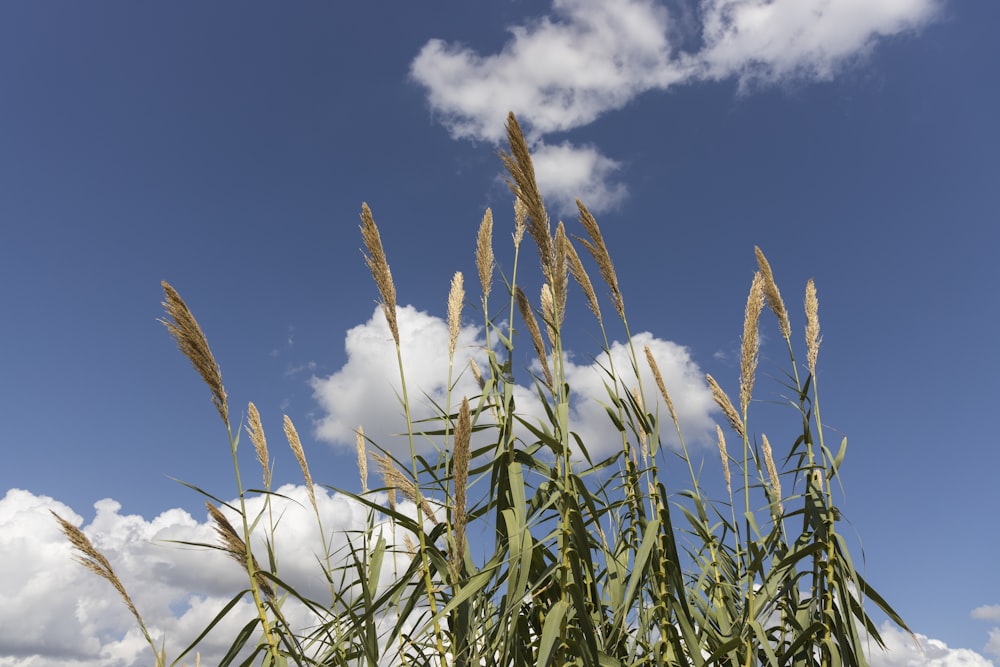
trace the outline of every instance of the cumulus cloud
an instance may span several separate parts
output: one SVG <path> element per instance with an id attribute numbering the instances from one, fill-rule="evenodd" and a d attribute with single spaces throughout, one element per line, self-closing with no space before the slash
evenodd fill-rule
<path id="1" fill-rule="evenodd" d="M 623 183 L 614 181 L 614 175 L 621 169 L 622 164 L 603 155 L 593 146 L 575 146 L 566 141 L 555 146 L 540 142 L 534 147 L 532 156 L 537 180 L 550 210 L 566 217 L 578 211 L 575 204 L 576 199 L 583 200 L 589 209 L 599 211 L 613 209 L 627 197 L 627 188 Z"/>
<path id="2" fill-rule="evenodd" d="M 971 618 L 979 620 L 1000 621 L 1000 605 L 985 605 L 973 609 L 970 613 Z"/>
<path id="3" fill-rule="evenodd" d="M 157 641 L 165 637 L 168 658 L 172 659 L 212 621 L 219 611 L 246 582 L 238 564 L 218 552 L 182 546 L 171 541 L 215 542 L 212 525 L 178 509 L 166 510 L 153 519 L 123 513 L 120 504 L 108 498 L 95 503 L 96 517 L 87 525 L 76 511 L 56 499 L 13 488 L 0 501 L 0 591 L 0 667 L 138 667 L 152 663 L 151 652 L 112 586 L 72 561 L 73 551 L 49 513 L 51 509 L 81 528 L 111 562 Z M 323 577 L 317 576 L 320 536 L 304 486 L 285 485 L 272 498 L 275 514 L 282 516 L 274 542 L 281 575 L 298 590 L 318 600 L 328 599 Z M 888 650 L 870 655 L 872 667 L 987 667 L 993 663 L 972 650 L 951 648 L 941 641 L 918 635 L 922 653 L 906 633 L 886 623 L 880 629 Z M 349 534 L 366 526 L 368 510 L 348 498 L 316 487 L 316 501 L 334 550 L 345 544 Z M 218 664 L 232 639 L 255 612 L 248 601 L 243 601 L 198 647 L 203 664 Z M 313 619 L 290 599 L 283 609 L 292 623 L 304 628 Z M 376 528 L 391 545 L 398 543 L 392 531 L 376 517 Z M 669 345 L 658 345 L 657 355 L 683 354 Z M 251 514 L 261 510 L 263 500 L 251 498 L 248 509 Z M 399 510 L 415 516 L 412 504 L 402 503 Z M 253 545 L 263 553 L 263 536 Z M 391 555 L 383 567 L 392 568 Z M 380 627 L 395 621 L 386 617 Z"/>
<path id="4" fill-rule="evenodd" d="M 368 321 L 349 330 L 346 339 L 347 360 L 342 368 L 326 378 L 313 378 L 314 395 L 325 414 L 318 422 L 317 437 L 343 447 L 354 448 L 357 425 L 362 425 L 368 438 L 405 459 L 409 454 L 408 439 L 394 435 L 407 431 L 402 408 L 397 398 L 400 388 L 394 346 L 381 310 L 377 307 Z M 668 445 L 677 445 L 677 437 L 643 356 L 642 347 L 649 345 L 659 365 L 688 443 L 710 442 L 715 407 L 702 372 L 687 348 L 645 332 L 633 335 L 633 343 L 640 356 L 640 372 L 648 403 L 663 419 L 662 437 Z M 448 329 L 445 320 L 408 306 L 399 308 L 397 314 L 409 395 L 413 400 L 415 421 L 435 415 L 434 404 L 444 406 L 446 394 Z M 578 361 L 591 358 L 570 356 L 565 373 L 572 392 L 570 428 L 582 437 L 592 457 L 604 457 L 621 449 L 621 439 L 603 408 L 610 401 L 605 387 L 608 358 L 594 350 L 594 361 Z M 487 368 L 484 339 L 478 327 L 463 327 L 456 355 L 456 375 L 473 357 L 481 368 Z M 516 404 L 521 415 L 541 420 L 545 413 L 527 374 L 522 372 L 520 385 L 515 388 Z M 610 349 L 612 364 L 628 388 L 636 386 L 627 343 L 613 342 Z M 453 405 L 463 396 L 479 395 L 479 388 L 467 369 L 458 379 L 453 394 Z M 433 442 L 420 438 L 416 443 L 421 453 L 433 450 Z"/>
<path id="5" fill-rule="evenodd" d="M 30 664 L 34 667 L 135 667 L 152 663 L 151 651 L 113 587 L 73 561 L 73 550 L 48 511 L 52 510 L 84 530 L 95 546 L 108 558 L 157 642 L 164 636 L 168 657 L 175 658 L 246 584 L 243 572 L 233 560 L 217 551 L 183 546 L 176 542 L 216 544 L 213 526 L 179 509 L 167 510 L 151 520 L 121 512 L 120 504 L 108 498 L 95 503 L 96 516 L 87 526 L 73 509 L 52 498 L 13 488 L 0 500 L 0 610 L 0 667 Z M 317 562 L 322 542 L 305 487 L 285 485 L 272 498 L 274 514 L 281 517 L 274 542 L 281 575 L 300 592 L 320 601 L 330 598 Z M 316 500 L 335 551 L 346 544 L 348 535 L 366 526 L 367 509 L 347 497 L 316 488 Z M 198 647 L 203 664 L 218 664 L 231 642 L 255 612 L 249 601 L 242 601 Z M 285 609 L 290 621 L 304 627 L 313 619 L 303 608 L 290 604 Z M 248 511 L 252 514 L 262 509 L 262 498 L 249 500 Z M 262 534 L 254 546 L 258 554 L 266 553 Z M 396 543 L 392 533 L 379 524 L 390 546 Z M 401 511 L 416 514 L 411 505 L 400 504 Z M 343 549 L 335 555 L 335 566 L 346 555 Z"/>
<path id="6" fill-rule="evenodd" d="M 886 621 L 878 630 L 886 645 L 886 651 L 873 650 L 869 657 L 870 667 L 993 667 L 992 661 L 969 649 L 949 647 L 946 643 L 918 633 L 916 637 L 919 643 L 919 648 L 914 642 L 911 636 Z"/>
<path id="7" fill-rule="evenodd" d="M 507 111 L 515 111 L 535 150 L 544 150 L 543 136 L 588 125 L 607 112 L 620 109 L 644 92 L 696 81 L 736 78 L 745 91 L 750 84 L 771 84 L 793 79 L 829 79 L 847 64 L 865 57 L 882 39 L 919 29 L 935 17 L 941 0 L 704 0 L 674 3 L 672 12 L 655 0 L 553 0 L 551 14 L 508 28 L 510 37 L 498 53 L 483 55 L 468 47 L 433 39 L 426 43 L 411 63 L 410 76 L 425 89 L 430 108 L 454 138 L 500 142 Z M 614 207 L 625 195 L 624 187 L 611 181 L 615 169 L 580 169 L 576 179 L 565 176 L 549 183 L 548 194 L 556 200 L 593 197 L 587 204 L 598 212 Z M 617 167 L 617 163 L 591 147 L 579 149 L 577 157 Z M 570 144 L 562 143 L 564 155 L 569 156 Z"/>

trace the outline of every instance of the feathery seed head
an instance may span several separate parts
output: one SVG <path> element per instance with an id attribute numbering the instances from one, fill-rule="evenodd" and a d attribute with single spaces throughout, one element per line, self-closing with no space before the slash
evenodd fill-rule
<path id="1" fill-rule="evenodd" d="M 759 270 L 754 276 L 746 307 L 742 342 L 740 388 L 741 412 L 745 418 L 752 393 L 758 361 L 759 349 L 759 318 L 764 304 L 764 278 Z"/>
<path id="2" fill-rule="evenodd" d="M 465 297 L 463 273 L 456 272 L 453 277 L 448 297 L 447 312 L 447 316 L 449 332 L 449 358 L 453 358 L 461 327 L 461 313 Z"/>
<path id="3" fill-rule="evenodd" d="M 360 227 L 367 252 L 365 260 L 371 272 L 382 299 L 382 308 L 389 327 L 396 345 L 400 345 L 396 311 L 396 293 L 390 269 L 383 248 L 379 232 L 367 203 L 363 203 L 361 217 L 362 223 Z"/>
<path id="4" fill-rule="evenodd" d="M 540 296 L 540 304 L 544 322 L 551 347 L 555 350 L 556 344 L 556 331 L 554 328 L 557 317 L 551 288 L 547 282 L 542 284 Z"/>
<path id="5" fill-rule="evenodd" d="M 620 318 L 625 320 L 623 300 L 615 270 L 598 224 L 593 216 L 579 199 L 576 203 L 580 214 L 579 219 L 590 237 L 590 241 L 577 237 L 586 247 L 597 263 L 603 279 L 611 291 L 615 306 Z"/>
<path id="6" fill-rule="evenodd" d="M 395 467 L 391 457 L 387 455 L 372 454 L 379 466 L 386 487 L 399 492 L 406 498 L 412 502 L 419 505 L 424 515 L 435 523 L 439 523 L 433 509 L 424 497 L 419 493 L 414 483 Z M 390 506 L 394 505 L 394 499 L 390 499 Z"/>
<path id="7" fill-rule="evenodd" d="M 283 421 L 284 425 L 284 432 L 295 457 L 301 468 L 310 498 L 311 503 L 318 515 L 318 507 L 315 497 L 313 481 L 309 469 L 302 445 L 298 434 L 291 419 L 286 414 Z"/>
<path id="8" fill-rule="evenodd" d="M 476 264 L 483 292 L 483 300 L 487 299 L 491 291 L 495 260 L 492 242 L 493 228 L 493 218 L 491 209 L 487 208 L 480 226 L 477 237 Z"/>
<path id="9" fill-rule="evenodd" d="M 773 497 L 778 506 L 779 513 L 783 513 L 782 490 L 779 475 L 773 457 L 772 448 L 766 436 L 762 434 L 762 449 Z"/>
<path id="10" fill-rule="evenodd" d="M 475 379 L 480 389 L 481 390 L 485 389 L 485 380 L 482 374 L 481 370 L 473 358 L 469 358 L 469 365 Z"/>
<path id="11" fill-rule="evenodd" d="M 755 251 L 760 271 L 763 277 L 764 284 L 763 288 L 767 304 L 778 319 L 781 332 L 786 341 L 790 340 L 791 331 L 789 317 L 773 275 L 771 268 L 761 249 L 755 245 Z"/>
<path id="12" fill-rule="evenodd" d="M 667 406 L 673 422 L 678 429 L 680 428 L 678 417 L 671 398 L 666 388 L 661 372 L 649 346 L 645 344 L 644 349 L 648 364 L 653 373 L 658 388 Z"/>
<path id="13" fill-rule="evenodd" d="M 513 113 L 509 113 L 507 124 L 507 133 L 510 152 L 501 152 L 500 157 L 509 175 L 508 184 L 515 196 L 523 202 L 527 217 L 527 231 L 537 245 L 543 271 L 549 280 L 553 257 L 553 245 L 548 218 L 536 180 L 535 173 L 529 150 L 521 129 Z"/>
<path id="14" fill-rule="evenodd" d="M 711 390 L 712 396 L 716 403 L 722 410 L 730 422 L 731 425 L 741 438 L 745 438 L 745 430 L 743 422 L 732 403 L 713 376 L 710 374 L 706 374 L 706 378 Z"/>
<path id="15" fill-rule="evenodd" d="M 805 303 L 806 325 L 807 360 L 810 373 L 814 377 L 821 339 L 818 315 L 818 303 L 815 285 L 813 279 L 809 279 L 806 289 Z"/>
<path id="16" fill-rule="evenodd" d="M 515 294 L 519 311 L 527 326 L 538 357 L 542 367 L 544 378 L 548 387 L 553 388 L 553 377 L 550 369 L 544 344 L 538 324 L 528 299 L 519 286 L 515 286 Z"/>
<path id="17" fill-rule="evenodd" d="M 455 551 L 452 555 L 451 566 L 454 576 L 457 577 L 465 550 L 467 517 L 466 511 L 467 499 L 467 486 L 471 445 L 471 434 L 472 430 L 470 405 L 467 397 L 463 397 L 459 412 L 458 422 L 455 433 L 455 440 L 453 460 L 453 470 L 455 490 L 454 509 L 454 529 Z"/>
<path id="18" fill-rule="evenodd" d="M 248 422 L 245 428 L 255 449 L 258 459 L 263 471 L 263 479 L 264 487 L 269 489 L 271 484 L 271 473 L 268 450 L 266 441 L 258 410 L 253 402 L 250 402 L 248 408 Z"/>
<path id="19" fill-rule="evenodd" d="M 722 428 L 716 424 L 718 446 L 722 463 L 724 478 L 730 498 L 732 498 L 731 476 L 730 474 L 729 459 L 724 434 Z"/>
<path id="20" fill-rule="evenodd" d="M 368 479 L 367 456 L 364 432 L 363 428 L 360 424 L 356 433 L 356 446 L 358 465 L 363 495 L 368 492 Z"/>
<path id="21" fill-rule="evenodd" d="M 555 306 L 554 313 L 556 317 L 554 324 L 560 331 L 565 316 L 568 288 L 568 261 L 567 261 L 569 241 L 565 231 L 564 225 L 561 220 L 557 226 L 555 237 L 555 245 L 554 264 L 551 271 L 552 277 L 551 288 Z"/>
<path id="22" fill-rule="evenodd" d="M 225 424 L 229 426 L 227 395 L 222 383 L 221 371 L 209 347 L 205 336 L 191 312 L 174 288 L 163 280 L 161 284 L 165 294 L 164 306 L 168 318 L 160 319 L 176 342 L 179 348 L 199 373 L 212 392 L 214 403 L 220 416 Z"/>
<path id="23" fill-rule="evenodd" d="M 520 247 L 526 227 L 527 214 L 527 209 L 520 197 L 515 197 L 514 205 L 515 229 L 513 233 L 513 239 L 515 250 Z"/>
<path id="24" fill-rule="evenodd" d="M 74 559 L 93 573 L 109 582 L 119 594 L 126 606 L 137 622 L 149 643 L 153 644 L 149 636 L 142 618 L 128 593 L 107 559 L 92 543 L 88 537 L 79 528 L 65 520 L 58 514 L 51 510 L 50 512 L 59 524 L 63 533 L 76 551 Z"/>
<path id="25" fill-rule="evenodd" d="M 571 242 L 566 242 L 568 264 L 570 273 L 582 289 L 587 300 L 588 306 L 602 326 L 603 322 L 598 301 L 591 281 L 574 246 Z"/>
<path id="26" fill-rule="evenodd" d="M 249 551 L 248 547 L 232 525 L 219 508 L 207 500 L 206 505 L 210 516 L 215 525 L 215 531 L 222 543 L 223 550 L 227 553 L 249 574 L 253 576 L 259 589 L 269 598 L 274 598 L 274 592 L 270 584 L 264 576 L 257 560 Z M 252 562 L 253 572 L 251 573 L 248 564 L 248 558 Z"/>

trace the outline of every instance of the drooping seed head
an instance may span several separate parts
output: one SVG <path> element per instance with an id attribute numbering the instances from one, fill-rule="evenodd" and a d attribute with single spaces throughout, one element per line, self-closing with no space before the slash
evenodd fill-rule
<path id="1" fill-rule="evenodd" d="M 576 203 L 579 210 L 579 218 L 590 237 L 589 241 L 579 237 L 575 237 L 581 241 L 595 259 L 603 279 L 610 289 L 616 310 L 622 320 L 625 320 L 623 299 L 615 269 L 601 232 L 596 220 L 582 202 L 577 199 Z"/>
<path id="2" fill-rule="evenodd" d="M 544 377 L 548 387 L 553 387 L 553 377 L 550 369 L 543 339 L 535 316 L 527 298 L 519 286 L 515 286 L 515 294 L 519 311 L 527 327 L 541 365 Z"/>
<path id="3" fill-rule="evenodd" d="M 318 507 L 315 495 L 313 482 L 301 442 L 298 434 L 291 419 L 286 414 L 284 417 L 284 432 L 295 457 L 300 466 L 311 502 L 318 515 Z"/>
<path id="4" fill-rule="evenodd" d="M 729 496 L 732 498 L 731 476 L 730 474 L 729 459 L 724 434 L 722 428 L 716 424 L 718 446 L 720 454 L 723 469 L 723 473 Z"/>
<path id="5" fill-rule="evenodd" d="M 667 406 L 673 422 L 678 429 L 680 428 L 678 417 L 671 398 L 666 388 L 661 372 L 649 346 L 645 344 L 644 350 L 648 363 L 653 373 L 658 388 Z"/>
<path id="6" fill-rule="evenodd" d="M 556 331 L 554 328 L 557 317 L 552 291 L 548 283 L 543 283 L 540 294 L 540 304 L 544 322 L 550 345 L 554 350 L 556 346 Z"/>
<path id="7" fill-rule="evenodd" d="M 741 438 L 745 438 L 745 430 L 743 422 L 732 403 L 713 376 L 706 373 L 706 378 L 711 390 L 713 398 L 718 405 L 729 420 L 731 425 Z"/>
<path id="8" fill-rule="evenodd" d="M 206 500 L 206 505 L 214 525 L 215 531 L 222 543 L 223 550 L 245 570 L 248 574 L 252 574 L 260 590 L 269 598 L 274 598 L 274 591 L 270 584 L 264 576 L 257 560 L 250 552 L 246 544 L 219 508 Z M 253 572 L 250 572 L 248 561 L 252 562 Z"/>
<path id="9" fill-rule="evenodd" d="M 766 258 L 760 248 L 755 245 L 755 251 L 760 271 L 764 281 L 764 293 L 768 307 L 773 311 L 779 322 L 779 326 L 783 337 L 786 341 L 790 340 L 791 331 L 789 317 L 773 275 L 772 270 Z"/>
<path id="10" fill-rule="evenodd" d="M 362 223 L 360 227 L 367 252 L 364 256 L 382 299 L 382 309 L 391 333 L 396 345 L 400 345 L 396 309 L 396 292 L 389 265 L 384 252 L 379 232 L 367 203 L 363 203 L 361 217 Z"/>
<path id="11" fill-rule="evenodd" d="M 588 306 L 597 319 L 599 324 L 603 325 L 603 322 L 598 300 L 591 281 L 573 244 L 570 242 L 567 243 L 567 255 L 570 274 L 572 275 L 581 288 L 587 300 Z"/>
<path id="12" fill-rule="evenodd" d="M 221 371 L 210 349 L 205 336 L 191 312 L 174 288 L 163 280 L 161 284 L 165 297 L 163 304 L 167 314 L 167 318 L 159 320 L 175 340 L 180 350 L 189 360 L 211 390 L 214 404 L 224 423 L 229 426 L 227 395 L 222 383 Z"/>
<path id="13" fill-rule="evenodd" d="M 478 365 L 473 358 L 469 358 L 469 365 L 472 373 L 480 389 L 481 390 L 485 389 L 485 380 L 481 371 Z"/>
<path id="14" fill-rule="evenodd" d="M 547 275 L 552 265 L 553 251 L 553 243 L 548 218 L 536 180 L 534 168 L 525 138 L 514 114 L 509 113 L 507 123 L 507 133 L 510 152 L 501 152 L 500 157 L 509 175 L 507 181 L 511 190 L 519 200 L 523 202 L 527 218 L 527 231 L 537 245 L 543 272 Z"/>

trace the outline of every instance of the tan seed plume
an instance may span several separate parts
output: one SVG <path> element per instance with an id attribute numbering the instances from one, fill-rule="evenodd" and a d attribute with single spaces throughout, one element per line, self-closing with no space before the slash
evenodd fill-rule
<path id="1" fill-rule="evenodd" d="M 790 341 L 791 330 L 789 317 L 779 290 L 774 278 L 771 268 L 761 249 L 755 245 L 755 251 L 760 272 L 763 276 L 764 286 L 764 294 L 768 305 L 779 321 L 779 326 L 783 337 L 786 341 Z"/>
<path id="2" fill-rule="evenodd" d="M 807 359 L 810 373 L 814 378 L 819 349 L 821 342 L 818 314 L 818 303 L 814 281 L 810 279 L 807 284 L 805 300 Z"/>
<path id="3" fill-rule="evenodd" d="M 526 296 L 518 285 L 515 288 L 517 302 L 519 311 L 527 326 L 538 357 L 541 364 L 545 381 L 550 388 L 553 386 L 553 377 L 550 369 L 544 344 L 539 327 L 529 302 Z"/>
<path id="4" fill-rule="evenodd" d="M 543 283 L 540 294 L 540 304 L 547 335 L 552 348 L 555 349 L 556 345 L 556 333 L 552 323 L 556 322 L 557 317 L 551 288 L 548 283 Z"/>
<path id="5" fill-rule="evenodd" d="M 728 454 L 724 434 L 722 428 L 716 424 L 718 446 L 722 464 L 724 477 L 730 499 L 732 500 L 732 494 L 731 479 Z"/>
<path id="6" fill-rule="evenodd" d="M 221 371 L 210 349 L 205 336 L 194 317 L 178 293 L 164 280 L 161 285 L 165 295 L 164 305 L 168 318 L 158 320 L 164 324 L 182 352 L 190 361 L 212 392 L 214 403 L 224 423 L 229 426 L 227 395 L 222 383 Z"/>
<path id="7" fill-rule="evenodd" d="M 500 152 L 500 157 L 509 175 L 508 185 L 517 198 L 523 202 L 527 217 L 527 230 L 537 245 L 543 271 L 548 279 L 553 260 L 553 245 L 548 218 L 536 180 L 533 165 L 525 138 L 514 114 L 509 113 L 506 126 L 510 152 Z"/>
<path id="8" fill-rule="evenodd" d="M 218 507 L 207 501 L 205 502 L 214 525 L 215 531 L 222 543 L 223 548 L 249 575 L 248 562 L 248 555 L 253 565 L 253 576 L 260 590 L 269 598 L 274 598 L 274 591 L 267 579 L 263 576 L 262 571 L 255 557 L 248 553 L 248 548 L 235 529 Z"/>
<path id="9" fill-rule="evenodd" d="M 743 422 L 732 403 L 713 376 L 706 373 L 706 378 L 711 390 L 713 398 L 726 416 L 735 431 L 739 434 L 741 438 L 745 438 L 745 430 Z"/>
<path id="10" fill-rule="evenodd" d="M 368 484 L 368 472 L 367 461 L 366 442 L 362 426 L 359 424 L 356 435 L 356 444 L 357 458 L 362 489 L 362 493 L 366 493 L 369 491 Z"/>
<path id="11" fill-rule="evenodd" d="M 491 291 L 495 262 L 492 240 L 493 234 L 493 218 L 491 209 L 487 208 L 478 231 L 476 254 L 476 264 L 483 292 L 483 300 L 487 299 Z"/>
<path id="12" fill-rule="evenodd" d="M 457 579 L 466 548 L 467 502 L 467 489 L 471 444 L 471 411 L 468 398 L 464 396 L 459 411 L 459 417 L 455 433 L 455 440 L 453 460 L 453 470 L 455 490 L 454 509 L 454 529 L 455 551 L 452 555 L 451 564 L 453 573 Z"/>
<path id="13" fill-rule="evenodd" d="M 126 606 L 137 622 L 150 646 L 154 645 L 148 633 L 144 622 L 128 593 L 107 559 L 92 543 L 86 535 L 78 528 L 53 511 L 49 511 L 59 524 L 62 531 L 76 551 L 74 559 L 93 573 L 109 582 L 119 594 Z"/>
<path id="14" fill-rule="evenodd" d="M 644 350 L 648 363 L 653 373 L 658 388 L 667 406 L 675 427 L 679 430 L 680 428 L 678 417 L 671 398 L 666 388 L 661 372 L 649 346 L 645 344 Z"/>
<path id="15" fill-rule="evenodd" d="M 778 473 L 773 457 L 772 448 L 766 435 L 762 434 L 762 448 L 766 467 L 768 474 L 770 486 L 780 514 L 783 514 L 782 492 L 780 479 Z"/>
<path id="16" fill-rule="evenodd" d="M 263 483 L 265 488 L 269 490 L 271 483 L 271 473 L 268 450 L 266 441 L 258 410 L 253 402 L 250 402 L 248 408 L 248 422 L 245 429 L 250 439 L 254 446 L 258 459 L 263 471 Z"/>
<path id="17" fill-rule="evenodd" d="M 590 241 L 579 237 L 575 237 L 581 241 L 595 259 L 603 279 L 611 291 L 615 306 L 620 318 L 625 319 L 623 300 L 613 263 L 596 220 L 583 203 L 578 200 L 576 202 L 580 214 L 579 218 L 590 237 Z"/>
<path id="18" fill-rule="evenodd" d="M 555 307 L 554 311 L 556 318 L 554 324 L 557 330 L 561 330 L 565 315 L 568 291 L 568 261 L 567 261 L 569 241 L 566 233 L 564 224 L 560 221 L 557 226 L 555 237 L 555 251 L 551 287 Z"/>
<path id="19" fill-rule="evenodd" d="M 526 229 L 528 212 L 526 207 L 521 198 L 516 196 L 514 203 L 515 228 L 512 234 L 513 242 L 515 250 L 519 249 Z"/>
<path id="20" fill-rule="evenodd" d="M 449 332 L 449 358 L 453 358 L 461 328 L 461 316 L 465 295 L 463 274 L 460 272 L 456 272 L 452 279 L 448 297 L 447 308 L 447 317 Z"/>
<path id="21" fill-rule="evenodd" d="M 298 434 L 291 419 L 286 414 L 284 417 L 284 432 L 295 457 L 299 464 L 305 480 L 311 503 L 318 516 L 319 511 L 315 495 L 313 482 L 301 442 Z"/>
<path id="22" fill-rule="evenodd" d="M 413 482 L 397 469 L 390 456 L 386 455 L 372 454 L 378 464 L 386 487 L 402 493 L 404 497 L 416 504 L 419 503 L 423 514 L 432 520 L 435 524 L 439 522 L 432 508 L 425 498 L 419 494 Z"/>
<path id="23" fill-rule="evenodd" d="M 481 390 L 485 389 L 485 380 L 481 371 L 481 370 L 475 360 L 470 358 L 469 361 L 469 365 L 475 379 L 480 389 Z"/>
<path id="24" fill-rule="evenodd" d="M 390 270 L 381 241 L 379 232 L 367 203 L 363 203 L 361 217 L 362 223 L 360 227 L 367 252 L 365 260 L 371 272 L 382 299 L 382 308 L 389 327 L 396 345 L 400 345 L 396 309 L 396 293 Z"/>
<path id="25" fill-rule="evenodd" d="M 573 244 L 569 241 L 566 245 L 567 249 L 567 256 L 570 273 L 580 286 L 587 300 L 588 306 L 601 325 L 603 322 L 598 300 L 591 281 Z"/>
<path id="26" fill-rule="evenodd" d="M 759 320 L 764 301 L 764 280 L 762 274 L 758 271 L 754 275 L 746 307 L 742 344 L 741 359 L 740 393 L 741 409 L 742 415 L 746 416 L 753 389 L 759 353 Z"/>

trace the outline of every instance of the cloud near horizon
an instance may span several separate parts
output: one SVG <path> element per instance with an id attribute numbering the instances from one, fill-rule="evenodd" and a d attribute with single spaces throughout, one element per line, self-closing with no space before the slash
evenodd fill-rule
<path id="1" fill-rule="evenodd" d="M 119 503 L 109 498 L 97 501 L 89 524 L 73 509 L 53 498 L 11 488 L 0 500 L 0 565 L 5 573 L 0 585 L 0 667 L 140 667 L 151 663 L 151 653 L 113 587 L 73 561 L 72 550 L 48 511 L 53 510 L 80 527 L 109 560 L 158 642 L 164 635 L 170 660 L 206 627 L 226 602 L 244 586 L 244 576 L 238 565 L 220 552 L 181 546 L 171 540 L 215 543 L 212 525 L 179 509 L 169 509 L 150 520 L 123 512 Z M 276 490 L 289 500 L 274 496 L 276 514 L 283 516 L 275 542 L 283 579 L 323 600 L 322 576 L 316 576 L 319 533 L 303 486 L 286 485 Z M 920 653 L 906 633 L 887 624 L 879 628 L 889 652 L 871 655 L 872 667 L 986 667 L 993 664 L 974 650 L 949 648 L 945 643 L 918 634 L 924 653 Z M 363 527 L 367 511 L 346 497 L 316 487 L 317 501 L 328 533 L 336 544 L 343 544 L 346 531 Z M 230 641 L 253 613 L 250 603 L 245 601 L 198 646 L 203 664 L 218 664 Z M 289 604 L 284 608 L 294 622 L 306 624 L 310 619 Z M 260 498 L 250 500 L 250 512 L 260 510 Z M 262 541 L 254 547 L 263 553 Z"/>
<path id="2" fill-rule="evenodd" d="M 543 136 L 584 127 L 609 112 L 620 109 L 645 92 L 668 89 L 682 83 L 736 79 L 742 92 L 789 81 L 827 80 L 852 63 L 862 60 L 884 39 L 921 29 L 938 15 L 940 0 L 703 0 L 672 3 L 671 7 L 652 0 L 553 0 L 551 14 L 506 28 L 511 36 L 498 53 L 484 55 L 464 45 L 432 39 L 423 46 L 410 65 L 410 77 L 425 89 L 430 110 L 454 138 L 499 143 L 503 138 L 507 111 L 514 111 L 535 150 L 544 150 Z M 550 153 L 547 174 L 539 174 L 539 186 L 561 215 L 572 211 L 575 198 L 581 198 L 596 213 L 614 209 L 628 194 L 624 183 L 614 181 L 619 162 L 598 152 L 593 146 L 575 146 L 566 140 L 556 154 Z M 596 173 L 575 163 L 615 165 Z"/>

